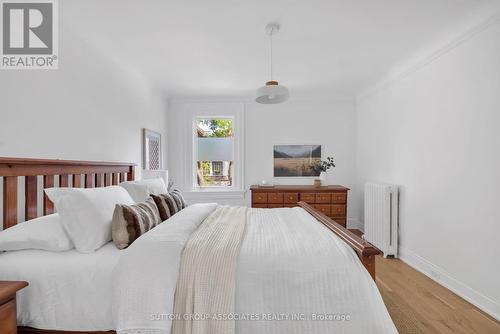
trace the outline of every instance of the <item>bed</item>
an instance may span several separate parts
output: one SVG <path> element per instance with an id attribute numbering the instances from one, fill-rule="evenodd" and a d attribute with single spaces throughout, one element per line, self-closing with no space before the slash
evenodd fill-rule
<path id="1" fill-rule="evenodd" d="M 341 311 L 335 305 L 344 305 L 344 309 L 364 324 L 353 327 L 346 322 L 336 322 L 334 328 L 346 333 L 362 332 L 375 327 L 379 333 L 396 332 L 374 283 L 375 273 L 374 256 L 381 253 L 378 249 L 305 203 L 299 203 L 300 208 L 274 209 L 245 209 L 247 224 L 241 246 L 238 269 L 235 273 L 235 309 L 237 314 L 272 313 L 280 310 L 280 305 L 290 304 L 303 306 L 288 310 L 294 314 L 302 314 L 312 302 L 323 306 L 317 309 L 319 316 L 329 310 L 339 315 Z M 21 251 L 0 255 L 0 262 L 5 261 L 8 274 L 0 279 L 28 280 L 31 286 L 19 292 L 18 323 L 41 328 L 48 328 L 46 322 L 41 324 L 26 316 L 34 299 L 43 298 L 33 293 L 37 286 L 43 286 L 41 276 L 23 267 L 35 266 L 32 261 L 53 263 L 79 257 L 84 266 L 86 275 L 94 271 L 103 291 L 92 301 L 86 301 L 82 306 L 91 310 L 87 319 L 81 314 L 68 324 L 52 318 L 51 331 L 35 330 L 21 326 L 18 332 L 55 333 L 56 328 L 64 331 L 79 330 L 90 332 L 106 330 L 117 326 L 120 333 L 141 333 L 138 324 L 142 319 L 133 319 L 134 314 L 144 312 L 144 305 L 169 304 L 168 308 L 162 306 L 149 313 L 167 312 L 173 301 L 167 303 L 158 298 L 158 291 L 168 290 L 174 300 L 175 286 L 181 282 L 181 254 L 191 235 L 217 210 L 217 206 L 208 204 L 186 208 L 177 214 L 172 224 L 162 224 L 140 238 L 126 251 L 116 251 L 107 245 L 93 254 L 45 254 L 34 251 Z M 134 179 L 134 164 L 101 162 L 0 158 L 0 174 L 3 178 L 3 224 L 5 229 L 17 224 L 18 205 L 24 206 L 26 220 L 37 217 L 40 210 L 45 215 L 53 211 L 52 203 L 45 197 L 39 204 L 39 178 L 43 178 L 43 187 L 52 187 L 56 177 L 60 187 L 68 186 L 68 175 L 72 175 L 72 187 L 100 187 Z M 52 291 L 61 295 L 61 303 L 74 303 L 86 293 L 84 289 L 73 295 L 69 292 L 71 284 L 77 284 L 82 269 L 77 265 L 64 266 L 53 265 L 58 279 L 52 280 Z M 298 319 L 287 321 L 267 321 L 263 319 L 248 321 L 237 321 L 236 333 L 286 333 L 304 333 L 305 328 L 290 325 Z M 136 283 L 145 277 L 142 270 L 124 270 L 131 266 L 148 266 L 144 256 L 151 249 L 159 250 L 156 266 L 143 268 L 151 273 L 146 283 L 138 287 Z M 327 333 L 332 328 L 325 320 L 312 323 L 302 322 L 316 333 Z M 24 200 L 18 201 L 18 178 L 25 179 Z M 151 333 L 169 333 L 165 328 L 171 326 L 172 319 L 159 319 L 165 322 L 158 331 L 141 331 Z M 173 236 L 182 239 L 169 244 L 164 242 Z M 175 221 L 190 221 L 191 224 L 175 224 Z M 176 251 L 166 255 L 173 244 Z M 113 282 L 113 289 L 109 290 L 109 277 Z M 61 286 L 58 280 L 66 281 L 67 286 Z M 132 326 L 123 319 L 131 319 Z M 57 304 L 53 300 L 46 305 Z M 175 270 L 164 270 L 172 266 Z M 162 267 L 159 263 L 169 264 Z"/>

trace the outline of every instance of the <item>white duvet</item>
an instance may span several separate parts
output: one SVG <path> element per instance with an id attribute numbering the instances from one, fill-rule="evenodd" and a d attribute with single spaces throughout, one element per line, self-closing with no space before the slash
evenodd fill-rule
<path id="1" fill-rule="evenodd" d="M 248 209 L 245 233 L 239 257 L 236 287 L 236 307 L 233 316 L 246 319 L 237 321 L 236 330 L 237 334 L 352 333 L 397 333 L 375 284 L 351 248 L 302 209 L 298 208 L 269 209 Z M 217 204 L 198 204 L 186 208 L 136 241 L 121 258 L 113 273 L 114 288 L 113 315 L 117 330 L 121 334 L 168 334 L 171 328 L 174 296 L 182 250 L 191 233 L 215 210 Z"/>
<path id="2" fill-rule="evenodd" d="M 17 293 L 17 321 L 19 325 L 45 329 L 80 331 L 114 330 L 114 325 L 111 310 L 113 284 L 112 277 L 112 272 L 120 257 L 123 253 L 111 242 L 91 254 L 83 254 L 74 249 L 62 252 L 55 252 L 31 249 L 0 253 L 0 280 L 22 280 L 30 282 L 28 286 Z"/>

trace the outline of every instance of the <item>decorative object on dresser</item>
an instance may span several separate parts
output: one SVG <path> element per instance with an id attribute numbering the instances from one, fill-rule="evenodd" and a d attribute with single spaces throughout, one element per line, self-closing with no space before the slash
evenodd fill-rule
<path id="1" fill-rule="evenodd" d="M 28 283 L 23 281 L 0 281 L 0 333 L 5 334 L 17 334 L 17 324 L 16 301 L 16 292 L 22 289 L 28 285 Z"/>
<path id="2" fill-rule="evenodd" d="M 327 159 L 325 160 L 321 160 L 318 162 L 313 163 L 312 168 L 318 172 L 320 177 L 319 178 L 314 180 L 314 187 L 318 187 L 322 185 L 327 185 L 327 176 L 326 174 L 329 169 L 333 167 L 333 168 L 336 167 L 334 162 L 333 157 L 327 157 Z"/>
<path id="3" fill-rule="evenodd" d="M 267 182 L 266 180 L 262 180 L 260 184 L 259 183 L 259 187 L 266 187 L 270 188 L 274 187 L 274 184 L 272 183 Z"/>
<path id="4" fill-rule="evenodd" d="M 290 207 L 298 206 L 298 202 L 302 201 L 309 204 L 322 213 L 336 221 L 339 224 L 346 227 L 347 207 L 347 193 L 349 189 L 339 185 L 335 185 L 318 187 L 303 185 L 276 185 L 272 188 L 266 188 L 254 185 L 250 189 L 252 193 L 252 207 L 257 208 L 267 208 Z"/>

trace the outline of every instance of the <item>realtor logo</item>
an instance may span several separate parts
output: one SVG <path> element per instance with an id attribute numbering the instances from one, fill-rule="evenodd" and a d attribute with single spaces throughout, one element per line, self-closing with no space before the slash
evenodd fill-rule
<path id="1" fill-rule="evenodd" d="M 11 0 L 1 0 L 1 26 L 2 30 L 1 35 L 1 69 L 56 69 L 58 65 L 58 56 L 57 58 L 58 45 L 57 4 L 55 0 L 33 0 L 28 2 Z"/>

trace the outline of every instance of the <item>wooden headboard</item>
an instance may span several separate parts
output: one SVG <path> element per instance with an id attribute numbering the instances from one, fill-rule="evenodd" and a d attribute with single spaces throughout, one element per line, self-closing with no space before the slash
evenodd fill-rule
<path id="1" fill-rule="evenodd" d="M 3 186 L 1 190 L 3 195 L 3 228 L 6 229 L 18 223 L 18 178 L 24 178 L 25 190 L 24 194 L 25 220 L 36 218 L 38 214 L 38 176 L 43 178 L 43 188 L 54 187 L 56 178 L 60 187 L 68 187 L 71 174 L 72 187 L 83 187 L 88 188 L 114 185 L 126 180 L 134 180 L 136 164 L 132 163 L 63 160 L 15 158 L 0 158 L 0 177 L 3 177 Z M 44 193 L 42 207 L 43 215 L 53 214 L 53 204 Z"/>

